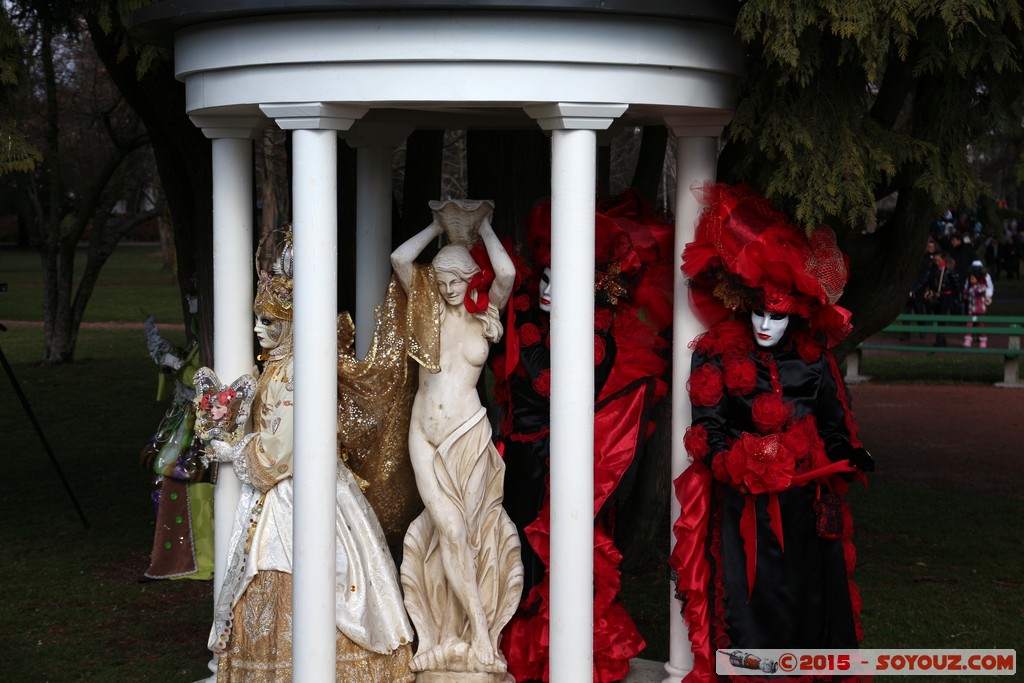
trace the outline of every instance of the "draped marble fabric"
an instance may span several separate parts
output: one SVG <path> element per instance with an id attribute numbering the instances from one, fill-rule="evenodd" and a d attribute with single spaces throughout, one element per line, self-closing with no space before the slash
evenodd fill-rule
<path id="1" fill-rule="evenodd" d="M 485 409 L 481 409 L 473 418 L 457 428 L 437 449 L 434 456 L 434 471 L 443 493 L 459 506 L 467 523 L 468 540 L 477 568 L 477 585 L 488 620 L 490 638 L 496 651 L 502 629 L 514 613 L 521 595 L 523 576 L 518 532 L 502 506 L 504 464 L 492 441 Z M 427 652 L 431 670 L 464 671 L 475 669 L 466 643 L 471 639 L 469 622 L 459 601 L 448 585 L 441 557 L 440 535 L 426 510 L 412 523 L 406 536 L 401 574 L 407 608 L 419 636 L 418 654 Z"/>

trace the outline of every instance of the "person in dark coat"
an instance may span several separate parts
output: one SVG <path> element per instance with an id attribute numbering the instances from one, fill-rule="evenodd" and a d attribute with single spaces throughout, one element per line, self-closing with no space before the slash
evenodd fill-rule
<path id="1" fill-rule="evenodd" d="M 955 260 L 946 251 L 940 251 L 933 255 L 933 264 L 928 273 L 925 294 L 926 300 L 933 302 L 933 313 L 947 315 L 963 314 L 962 300 L 963 284 L 955 267 Z M 947 346 L 946 334 L 937 333 L 933 346 L 940 347 Z"/>
<path id="2" fill-rule="evenodd" d="M 958 232 L 951 237 L 948 252 L 948 256 L 952 258 L 958 281 L 961 286 L 967 282 L 972 262 L 977 259 L 977 254 L 968 236 Z M 963 314 L 962 297 L 958 297 L 954 305 L 955 313 Z"/>
<path id="3" fill-rule="evenodd" d="M 1007 279 L 1019 279 L 1020 275 L 1020 252 L 1016 241 L 1012 234 L 1008 234 L 1006 239 L 1000 251 L 1000 267 L 1005 271 Z"/>

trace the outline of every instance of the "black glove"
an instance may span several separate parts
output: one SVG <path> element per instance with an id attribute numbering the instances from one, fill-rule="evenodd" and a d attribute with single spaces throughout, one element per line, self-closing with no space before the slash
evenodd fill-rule
<path id="1" fill-rule="evenodd" d="M 850 463 L 859 469 L 865 472 L 871 472 L 875 471 L 875 462 L 872 456 L 866 449 L 860 447 L 853 450 L 848 459 Z"/>

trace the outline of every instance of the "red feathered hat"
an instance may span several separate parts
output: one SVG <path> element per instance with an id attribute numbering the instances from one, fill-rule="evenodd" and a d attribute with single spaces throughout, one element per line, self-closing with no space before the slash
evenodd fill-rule
<path id="1" fill-rule="evenodd" d="M 765 310 L 795 315 L 808 319 L 812 330 L 824 334 L 830 347 L 839 343 L 852 330 L 849 311 L 836 305 L 848 278 L 848 259 L 838 248 L 834 232 L 826 226 L 817 227 L 809 236 L 749 186 L 720 184 L 705 184 L 694 191 L 705 207 L 698 220 L 695 239 L 684 250 L 682 270 L 690 279 L 690 293 L 698 316 L 708 328 L 736 311 Z"/>
<path id="2" fill-rule="evenodd" d="M 595 291 L 611 305 L 616 306 L 622 298 L 630 298 L 634 305 L 644 308 L 653 325 L 659 329 L 671 323 L 671 258 L 666 258 L 672 249 L 674 226 L 660 220 L 634 189 L 621 194 L 598 201 L 595 214 Z M 535 269 L 534 277 L 539 277 L 540 270 L 551 265 L 551 204 L 549 199 L 534 207 L 526 219 L 526 246 Z"/>

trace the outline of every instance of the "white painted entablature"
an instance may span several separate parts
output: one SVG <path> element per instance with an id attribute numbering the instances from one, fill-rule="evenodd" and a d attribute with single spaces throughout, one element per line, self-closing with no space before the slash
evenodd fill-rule
<path id="1" fill-rule="evenodd" d="M 340 102 L 372 108 L 369 119 L 408 119 L 407 109 L 423 124 L 455 127 L 474 124 L 500 127 L 533 125 L 521 108 L 533 104 L 557 102 L 629 104 L 626 122 L 661 123 L 667 111 L 683 109 L 711 112 L 731 111 L 734 81 L 742 66 L 742 56 L 732 35 L 735 4 L 716 0 L 496 0 L 448 2 L 421 0 L 331 0 L 292 2 L 249 0 L 179 0 L 154 4 L 134 14 L 134 34 L 141 38 L 166 42 L 173 36 L 177 77 L 185 83 L 189 114 L 257 112 L 260 103 Z"/>

